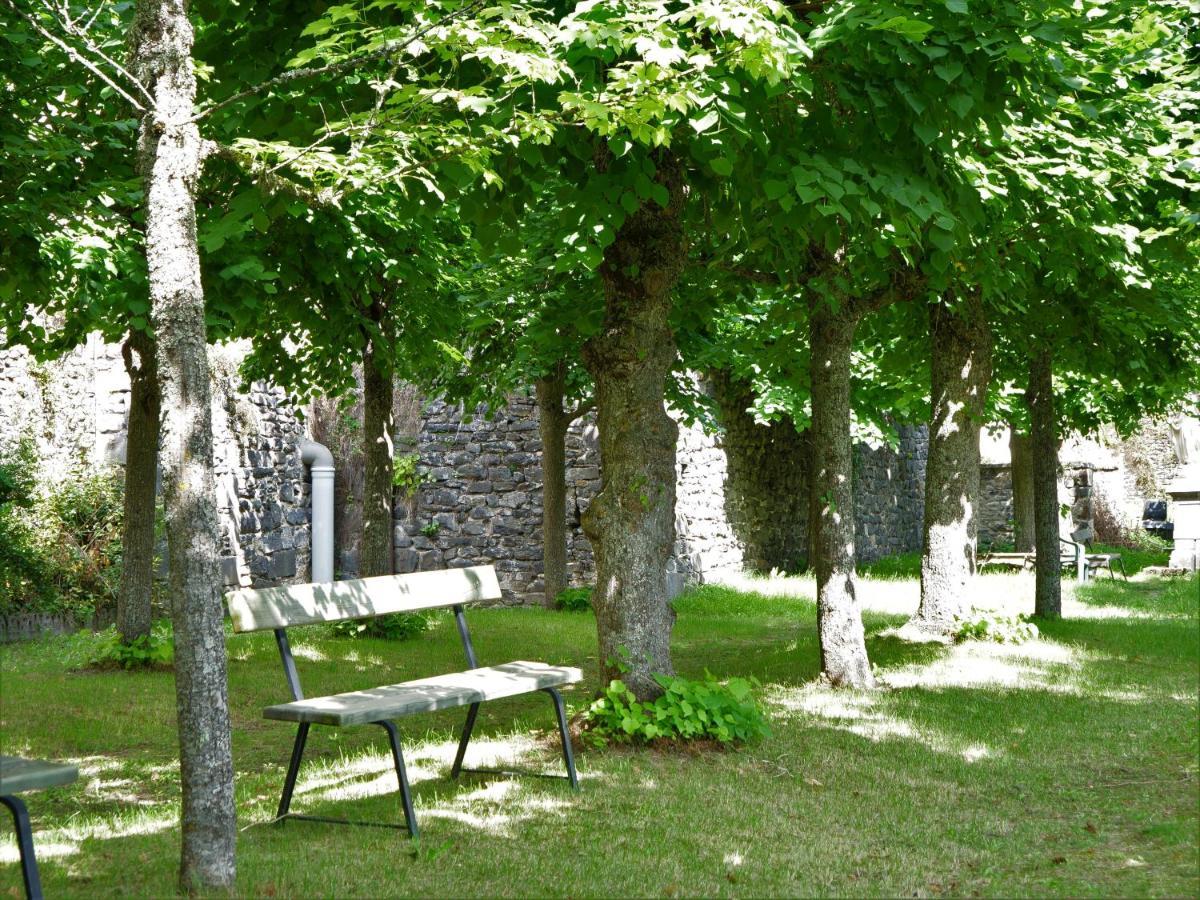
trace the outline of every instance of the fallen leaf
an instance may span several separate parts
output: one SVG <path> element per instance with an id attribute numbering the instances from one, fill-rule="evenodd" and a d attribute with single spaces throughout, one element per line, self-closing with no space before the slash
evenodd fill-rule
<path id="1" fill-rule="evenodd" d="M 1066 857 L 1061 855 L 1056 856 L 1052 857 L 1052 863 L 1057 865 L 1066 863 L 1067 861 Z"/>
<path id="2" fill-rule="evenodd" d="M 1098 834 L 1098 828 L 1093 824 L 1089 822 L 1084 826 L 1084 830 L 1092 834 Z"/>

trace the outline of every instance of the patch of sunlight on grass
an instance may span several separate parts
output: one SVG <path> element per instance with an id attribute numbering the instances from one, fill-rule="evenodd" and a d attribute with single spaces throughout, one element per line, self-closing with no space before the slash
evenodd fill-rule
<path id="1" fill-rule="evenodd" d="M 896 739 L 914 741 L 935 752 L 958 756 L 968 763 L 985 758 L 994 758 L 1004 754 L 978 742 L 966 743 L 952 739 L 948 734 L 929 726 L 920 727 L 894 714 L 881 710 L 879 692 L 852 692 L 819 684 L 811 684 L 797 689 L 778 689 L 768 697 L 768 702 L 789 713 L 807 715 L 820 719 L 833 728 L 854 734 L 874 742 Z"/>
<path id="2" fill-rule="evenodd" d="M 398 789 L 391 753 L 367 751 L 303 765 L 296 789 L 296 796 L 321 801 L 339 801 L 354 800 L 393 793 Z M 526 763 L 539 749 L 539 743 L 528 734 L 515 733 L 507 735 L 473 738 L 468 748 L 465 764 L 468 768 L 498 768 Z M 453 761 L 458 746 L 456 741 L 443 741 L 403 745 L 407 775 L 411 785 L 443 779 Z"/>
<path id="3" fill-rule="evenodd" d="M 1084 692 L 1078 676 L 1084 663 L 1108 659 L 1105 654 L 1043 640 L 1033 640 L 1019 645 L 972 641 L 950 646 L 946 655 L 932 662 L 898 667 L 887 672 L 881 679 L 891 688 L 991 687 L 1033 689 L 1080 695 Z"/>
<path id="4" fill-rule="evenodd" d="M 113 816 L 90 820 L 76 820 L 67 825 L 38 831 L 35 837 L 35 850 L 38 858 L 64 857 L 78 855 L 82 841 L 95 839 L 106 840 L 158 833 L 178 826 L 179 812 L 174 806 L 165 812 L 161 806 L 155 814 L 141 810 L 119 813 Z M 19 853 L 14 837 L 7 835 L 0 847 L 0 864 L 19 862 Z"/>
<path id="5" fill-rule="evenodd" d="M 355 671 L 366 671 L 372 667 L 381 667 L 385 665 L 384 660 L 380 656 L 373 654 L 360 654 L 357 649 L 351 649 L 341 656 L 341 661 L 349 663 L 355 664 Z"/>
<path id="6" fill-rule="evenodd" d="M 460 792 L 421 811 L 420 815 L 459 822 L 470 827 L 499 836 L 512 837 L 516 827 L 529 820 L 543 818 L 548 814 L 561 818 L 571 804 L 566 796 L 557 796 L 533 794 L 513 778 L 492 782 L 474 791 Z"/>
<path id="7" fill-rule="evenodd" d="M 327 661 L 329 658 L 321 649 L 309 644 L 299 644 L 292 646 L 292 652 L 295 657 L 315 662 Z"/>

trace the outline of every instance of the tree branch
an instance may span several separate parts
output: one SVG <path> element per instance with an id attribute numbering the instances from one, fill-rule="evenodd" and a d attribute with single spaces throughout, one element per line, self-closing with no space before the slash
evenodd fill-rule
<path id="1" fill-rule="evenodd" d="M 147 88 L 131 73 L 123 66 L 111 58 L 92 41 L 86 32 L 99 13 L 100 9 L 96 11 L 86 27 L 81 28 L 68 18 L 65 8 L 56 8 L 50 4 L 48 0 L 42 0 L 43 4 L 55 17 L 59 24 L 65 31 L 83 42 L 84 46 L 94 55 L 98 57 L 124 78 L 142 94 L 152 108 L 155 103 L 154 98 Z M 100 4 L 101 9 L 105 4 Z"/>
<path id="2" fill-rule="evenodd" d="M 208 141 L 205 155 L 226 160 L 257 181 L 260 186 L 269 194 L 283 194 L 297 198 L 315 207 L 326 208 L 339 208 L 342 194 L 331 189 L 314 189 L 277 174 L 265 163 L 244 152 L 240 152 L 232 147 Z"/>
<path id="3" fill-rule="evenodd" d="M 226 106 L 245 98 L 296 80 L 349 71 L 369 62 L 392 57 L 435 29 L 480 7 L 484 0 L 472 0 L 468 4 L 448 14 L 443 18 L 416 31 L 404 40 L 388 42 L 379 48 L 352 56 L 340 61 L 322 66 L 292 70 L 238 92 L 216 103 L 202 107 L 190 121 L 195 122 Z"/>
<path id="4" fill-rule="evenodd" d="M 66 53 L 70 58 L 90 71 L 111 88 L 124 99 L 136 110 L 141 113 L 147 112 L 149 108 L 139 102 L 96 64 L 84 57 L 81 53 L 48 30 L 29 14 L 19 8 L 13 0 L 3 1 L 39 33 Z M 137 87 L 141 88 L 140 82 Z"/>
<path id="5" fill-rule="evenodd" d="M 563 412 L 567 422 L 572 422 L 592 411 L 595 409 L 595 402 L 593 398 L 586 401 L 582 401 L 574 407 Z"/>

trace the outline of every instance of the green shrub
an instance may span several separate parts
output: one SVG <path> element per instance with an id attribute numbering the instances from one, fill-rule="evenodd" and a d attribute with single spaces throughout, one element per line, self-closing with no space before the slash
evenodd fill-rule
<path id="1" fill-rule="evenodd" d="M 0 612 L 72 613 L 81 620 L 90 616 L 96 606 L 114 601 L 120 576 L 123 505 L 121 484 L 112 472 L 73 473 L 51 485 L 40 484 L 36 445 L 27 435 L 0 452 Z"/>
<path id="2" fill-rule="evenodd" d="M 562 611 L 574 612 L 587 611 L 592 609 L 591 597 L 593 589 L 590 585 L 565 589 L 558 594 L 555 600 L 555 607 Z"/>
<path id="3" fill-rule="evenodd" d="M 88 662 L 90 666 L 105 668 L 121 668 L 126 669 L 167 667 L 173 662 L 174 650 L 173 636 L 170 623 L 165 621 L 155 624 L 150 634 L 128 643 L 123 642 L 115 626 L 109 628 L 97 635 L 98 640 Z"/>
<path id="4" fill-rule="evenodd" d="M 405 640 L 424 634 L 432 628 L 435 622 L 435 614 L 430 612 L 419 612 L 415 613 L 397 613 L 365 619 L 345 620 L 334 623 L 330 626 L 332 633 L 339 636 Z"/>
<path id="5" fill-rule="evenodd" d="M 681 677 L 654 676 L 665 692 L 652 703 L 639 702 L 620 679 L 612 679 L 603 695 L 592 704 L 585 716 L 584 738 L 594 746 L 602 747 L 610 743 L 642 743 L 659 740 L 679 741 L 710 739 L 723 744 L 749 741 L 769 734 L 769 728 L 761 708 L 753 696 L 752 689 L 758 682 L 734 677 L 723 685 L 707 672 L 704 680 L 691 680 Z"/>
<path id="6" fill-rule="evenodd" d="M 1038 637 L 1038 628 L 1024 616 L 1005 616 L 990 612 L 976 612 L 957 620 L 953 636 L 956 641 L 978 640 L 1002 643 L 1019 644 Z"/>

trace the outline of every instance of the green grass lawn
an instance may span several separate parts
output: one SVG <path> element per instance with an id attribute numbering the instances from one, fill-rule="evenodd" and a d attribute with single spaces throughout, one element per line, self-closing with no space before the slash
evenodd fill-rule
<path id="1" fill-rule="evenodd" d="M 878 633 L 901 622 L 916 593 L 911 582 L 863 579 L 869 647 L 885 687 L 870 693 L 836 692 L 819 685 L 811 579 L 753 589 L 700 588 L 679 599 L 673 658 L 683 674 L 752 675 L 760 679 L 774 735 L 733 752 L 580 751 L 581 791 L 545 779 L 447 778 L 462 710 L 401 721 L 423 838 L 415 845 L 395 831 L 298 822 L 270 825 L 292 740 L 291 727 L 261 719 L 262 707 L 288 698 L 271 634 L 229 638 L 239 826 L 238 893 L 246 896 L 695 895 L 1196 895 L 1200 890 L 1197 759 L 1200 580 L 1100 582 L 1074 593 L 1061 622 L 1043 624 L 1041 639 L 1024 644 L 913 645 Z M 0 741 L 3 752 L 74 761 L 84 774 L 75 786 L 29 795 L 46 893 L 49 897 L 160 896 L 173 892 L 178 848 L 173 685 L 170 674 L 73 672 L 92 638 L 75 636 L 0 648 Z M 315 728 L 293 810 L 358 819 L 400 821 L 383 730 L 341 730 Z M 402 643 L 336 638 L 317 628 L 293 636 L 306 693 L 313 695 L 387 683 L 463 667 L 456 633 L 448 617 L 430 634 Z M 582 711 L 597 686 L 594 627 L 591 615 L 520 609 L 470 612 L 478 655 L 483 662 L 525 658 L 584 666 L 588 681 L 566 695 L 572 712 Z M 468 765 L 488 761 L 558 772 L 550 701 L 539 695 L 484 705 Z M 985 576 L 981 590 L 1031 608 L 1032 576 Z M 0 835 L 0 895 L 20 889 L 15 847 L 6 822 Z"/>

